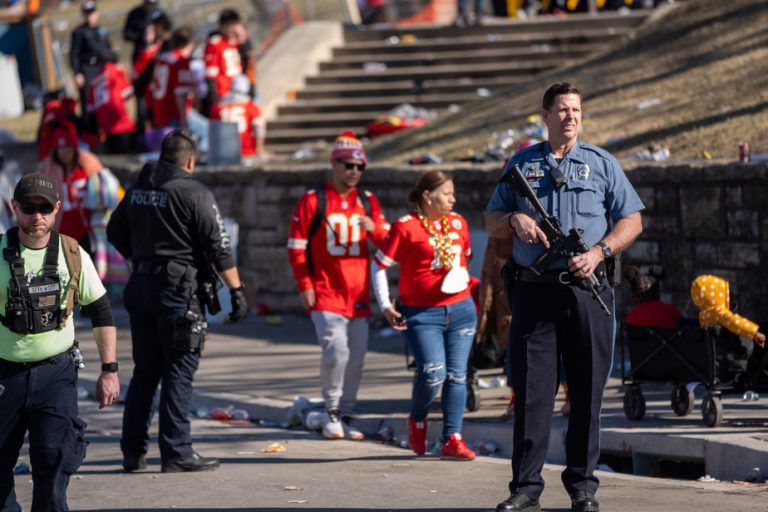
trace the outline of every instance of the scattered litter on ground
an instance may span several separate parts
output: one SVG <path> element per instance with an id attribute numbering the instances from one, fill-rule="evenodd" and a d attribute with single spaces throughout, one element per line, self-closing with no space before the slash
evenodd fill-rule
<path id="1" fill-rule="evenodd" d="M 492 442 L 479 440 L 474 443 L 475 450 L 477 454 L 482 455 L 492 455 L 497 454 L 500 450 L 499 446 Z"/>
<path id="2" fill-rule="evenodd" d="M 377 431 L 376 436 L 377 440 L 383 443 L 389 443 L 393 442 L 394 438 L 394 429 L 391 425 L 387 425 L 382 427 Z"/>
<path id="3" fill-rule="evenodd" d="M 669 159 L 671 154 L 669 148 L 665 147 L 658 147 L 653 145 L 648 148 L 632 153 L 629 157 L 629 159 L 636 160 L 664 161 Z"/>
<path id="4" fill-rule="evenodd" d="M 255 451 L 251 450 L 242 450 L 237 452 L 238 455 L 252 455 L 256 453 Z"/>
<path id="5" fill-rule="evenodd" d="M 32 471 L 31 470 L 29 465 L 23 462 L 19 462 L 15 467 L 13 471 L 13 474 L 18 475 L 24 474 L 28 474 Z"/>
<path id="6" fill-rule="evenodd" d="M 405 34 L 400 37 L 400 42 L 403 44 L 412 44 L 416 43 L 418 39 L 415 35 L 411 34 Z"/>
<path id="7" fill-rule="evenodd" d="M 387 67 L 386 63 L 378 62 L 367 62 L 363 64 L 363 70 L 368 73 L 377 72 L 381 72 L 386 71 Z"/>
<path id="8" fill-rule="evenodd" d="M 412 464 L 406 463 L 396 463 L 391 465 L 394 467 L 408 467 Z"/>
<path id="9" fill-rule="evenodd" d="M 761 398 L 760 397 L 758 393 L 752 390 L 747 390 L 743 395 L 742 397 L 742 401 L 757 401 Z"/>
<path id="10" fill-rule="evenodd" d="M 539 52 L 542 53 L 548 53 L 552 51 L 552 49 L 550 45 L 546 44 L 542 44 L 538 45 L 534 45 L 534 49 Z"/>
<path id="11" fill-rule="evenodd" d="M 287 451 L 287 449 L 283 444 L 276 442 L 269 445 L 265 448 L 260 451 L 263 453 L 276 453 L 283 452 Z"/>
<path id="12" fill-rule="evenodd" d="M 460 105 L 456 104 L 450 104 L 448 107 L 448 111 L 451 113 L 456 113 L 460 111 L 461 111 L 461 109 Z"/>
<path id="13" fill-rule="evenodd" d="M 292 491 L 303 490 L 303 488 L 292 485 L 287 485 L 289 486 L 284 486 L 284 488 L 283 489 L 287 491 Z"/>
<path id="14" fill-rule="evenodd" d="M 710 160 L 712 159 L 712 155 L 709 151 L 705 150 L 702 153 L 702 157 L 705 159 Z"/>
<path id="15" fill-rule="evenodd" d="M 598 464 L 596 468 L 596 469 L 601 471 L 614 473 L 615 471 L 612 467 L 606 464 Z"/>
<path id="16" fill-rule="evenodd" d="M 705 475 L 697 479 L 699 482 L 710 483 L 716 483 L 720 482 L 719 480 L 714 478 L 707 474 L 705 474 Z"/>
<path id="17" fill-rule="evenodd" d="M 662 100 L 658 98 L 653 98 L 646 100 L 642 101 L 637 104 L 637 108 L 638 110 L 642 110 L 658 105 L 662 103 Z"/>
<path id="18" fill-rule="evenodd" d="M 269 315 L 265 317 L 265 321 L 267 325 L 274 326 L 279 326 L 283 324 L 283 321 L 282 316 L 278 315 Z"/>
<path id="19" fill-rule="evenodd" d="M 410 158 L 407 163 L 411 165 L 437 164 L 442 163 L 442 159 L 436 155 L 431 153 L 427 153 L 416 157 Z"/>
<path id="20" fill-rule="evenodd" d="M 488 34 L 486 37 L 487 41 L 492 42 L 497 41 L 501 39 L 501 36 L 498 34 Z"/>
<path id="21" fill-rule="evenodd" d="M 489 89 L 481 87 L 477 88 L 475 92 L 478 97 L 492 97 L 492 93 Z"/>
<path id="22" fill-rule="evenodd" d="M 195 413 L 198 418 L 209 418 L 211 414 L 211 409 L 205 406 L 201 406 L 196 409 Z"/>
<path id="23" fill-rule="evenodd" d="M 396 45 L 400 44 L 400 38 L 397 36 L 389 36 L 384 42 L 388 45 Z"/>
<path id="24" fill-rule="evenodd" d="M 386 114 L 378 116 L 370 123 L 367 126 L 367 135 L 371 138 L 390 133 L 410 128 L 416 128 L 425 126 L 430 121 L 438 117 L 435 111 L 411 105 L 407 103 L 403 103 L 389 110 Z"/>
<path id="25" fill-rule="evenodd" d="M 312 431 L 318 431 L 322 429 L 324 424 L 326 420 L 325 412 L 321 410 L 310 410 L 304 418 L 304 425 L 307 430 Z"/>
<path id="26" fill-rule="evenodd" d="M 291 500 L 287 502 L 293 504 L 302 504 L 307 503 L 307 500 Z"/>

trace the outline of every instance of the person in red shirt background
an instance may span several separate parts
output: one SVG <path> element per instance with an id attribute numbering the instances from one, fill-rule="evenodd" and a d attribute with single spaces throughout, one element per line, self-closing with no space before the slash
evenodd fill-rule
<path id="1" fill-rule="evenodd" d="M 322 189 L 308 191 L 300 199 L 294 211 L 289 227 L 288 256 L 296 281 L 302 306 L 310 313 L 322 351 L 321 370 L 322 393 L 327 413 L 322 434 L 328 438 L 361 440 L 364 436 L 351 422 L 351 414 L 356 402 L 368 340 L 370 311 L 368 240 L 379 246 L 385 238 L 389 228 L 376 195 L 356 188 L 368 162 L 361 142 L 350 132 L 344 132 L 336 140 L 331 154 L 332 172 L 330 180 L 321 185 Z M 318 229 L 310 235 L 310 228 L 317 213 L 320 194 L 325 196 L 325 206 Z M 367 214 L 362 195 L 371 207 Z"/>
<path id="2" fill-rule="evenodd" d="M 88 86 L 86 112 L 90 114 L 95 114 L 98 124 L 99 130 L 105 135 L 107 152 L 111 154 L 123 154 L 131 152 L 134 148 L 133 141 L 136 126 L 133 120 L 129 115 L 125 106 L 125 101 L 134 95 L 134 88 L 127 78 L 123 67 L 117 64 L 106 62 L 100 71 L 91 81 Z"/>
<path id="3" fill-rule="evenodd" d="M 208 93 L 206 105 L 203 109 L 203 114 L 209 115 L 214 105 L 225 95 L 229 92 L 233 78 L 243 74 L 243 65 L 240 51 L 241 37 L 245 37 L 245 33 L 239 14 L 233 9 L 223 9 L 219 17 L 219 29 L 210 34 L 204 53 L 205 67 L 205 77 L 208 88 Z"/>
<path id="4" fill-rule="evenodd" d="M 629 266 L 624 269 L 623 275 L 632 287 L 632 301 L 635 305 L 627 314 L 627 325 L 643 327 L 655 327 L 667 329 L 677 329 L 683 316 L 676 306 L 661 301 L 661 281 L 666 273 L 661 266 L 650 266 L 647 275 L 642 275 L 637 267 Z"/>
<path id="5" fill-rule="evenodd" d="M 251 83 L 246 75 L 241 75 L 233 78 L 230 92 L 221 99 L 211 110 L 211 119 L 219 120 L 237 124 L 241 142 L 241 156 L 254 156 L 263 152 L 265 133 L 265 124 L 259 108 L 249 94 Z"/>
<path id="6" fill-rule="evenodd" d="M 153 126 L 159 128 L 171 127 L 176 128 L 187 128 L 187 109 L 191 107 L 191 97 L 194 92 L 195 83 L 190 68 L 190 56 L 194 46 L 193 34 L 191 28 L 184 26 L 175 30 L 171 38 L 170 51 L 160 54 L 155 61 L 152 81 L 149 88 L 151 97 L 149 103 L 152 114 Z"/>
<path id="7" fill-rule="evenodd" d="M 476 328 L 477 312 L 470 293 L 468 267 L 471 250 L 467 221 L 452 210 L 455 203 L 454 184 L 450 176 L 441 171 L 431 171 L 422 175 L 408 199 L 415 210 L 394 223 L 387 238 L 371 263 L 373 287 L 378 304 L 390 325 L 403 333 L 416 363 L 416 376 L 413 387 L 410 415 L 408 421 L 408 438 L 411 449 L 418 455 L 423 455 L 427 448 L 427 411 L 442 389 L 443 439 L 441 458 L 449 460 L 472 460 L 476 455 L 461 438 L 461 429 L 466 399 L 466 377 L 469 355 Z M 398 309 L 390 300 L 386 269 L 400 263 Z"/>
<path id="8" fill-rule="evenodd" d="M 77 100 L 67 97 L 64 88 L 47 94 L 48 97 L 45 102 L 38 131 L 38 159 L 42 161 L 48 156 L 55 146 L 54 133 L 61 123 L 71 123 L 73 126 L 79 121 L 75 112 L 78 104 Z"/>

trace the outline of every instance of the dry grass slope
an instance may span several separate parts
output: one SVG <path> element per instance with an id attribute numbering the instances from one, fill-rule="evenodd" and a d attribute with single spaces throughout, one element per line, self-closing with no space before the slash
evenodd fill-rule
<path id="1" fill-rule="evenodd" d="M 492 131 L 523 126 L 526 115 L 539 112 L 542 93 L 554 81 L 568 81 L 577 85 L 585 95 L 582 140 L 605 147 L 621 158 L 652 144 L 668 147 L 675 160 L 700 159 L 706 150 L 716 159 L 737 158 L 739 141 L 749 141 L 754 152 L 768 152 L 768 30 L 768 3 L 763 0 L 692 0 L 676 7 L 665 16 L 642 27 L 633 41 L 565 69 L 546 74 L 527 84 L 509 89 L 505 93 L 467 105 L 459 113 L 444 117 L 429 127 L 402 133 L 373 143 L 370 151 L 377 161 L 401 162 L 411 156 L 431 151 L 445 158 L 463 157 L 470 149 L 481 153 Z M 661 100 L 657 105 L 640 110 L 637 103 L 654 98 Z"/>

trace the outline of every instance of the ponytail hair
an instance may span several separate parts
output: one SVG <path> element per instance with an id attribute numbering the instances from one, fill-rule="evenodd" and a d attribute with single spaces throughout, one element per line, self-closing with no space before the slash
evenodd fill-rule
<path id="1" fill-rule="evenodd" d="M 433 170 L 422 174 L 416 184 L 416 188 L 408 194 L 407 199 L 408 204 L 418 209 L 422 209 L 421 203 L 423 198 L 423 194 L 425 191 L 431 193 L 447 181 L 452 181 L 451 176 L 443 171 Z"/>

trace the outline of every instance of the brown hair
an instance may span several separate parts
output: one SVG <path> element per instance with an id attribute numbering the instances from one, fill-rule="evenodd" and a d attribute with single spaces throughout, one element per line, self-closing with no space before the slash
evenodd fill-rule
<path id="1" fill-rule="evenodd" d="M 543 97 L 542 105 L 544 110 L 551 108 L 554 103 L 556 97 L 560 95 L 574 94 L 578 95 L 581 100 L 582 96 L 579 90 L 571 84 L 566 82 L 560 82 L 554 84 L 548 88 Z"/>
<path id="2" fill-rule="evenodd" d="M 626 267 L 623 273 L 624 277 L 629 283 L 631 287 L 633 301 L 638 304 L 660 300 L 661 294 L 661 281 L 665 275 L 664 269 L 661 266 L 655 265 L 648 268 L 648 275 L 641 275 L 640 271 L 637 267 L 633 266 Z"/>
<path id="3" fill-rule="evenodd" d="M 433 170 L 422 174 L 416 184 L 416 188 L 409 193 L 407 200 L 410 205 L 421 208 L 421 200 L 425 191 L 432 192 L 446 182 L 452 180 L 451 176 L 444 172 L 437 170 Z"/>

